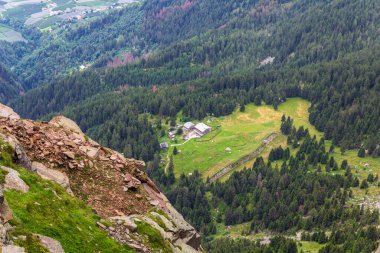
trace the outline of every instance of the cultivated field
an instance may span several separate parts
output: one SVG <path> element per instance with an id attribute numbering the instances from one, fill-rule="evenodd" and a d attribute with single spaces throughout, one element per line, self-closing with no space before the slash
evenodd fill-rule
<path id="1" fill-rule="evenodd" d="M 69 20 L 81 20 L 87 17 L 96 16 L 100 12 L 115 8 L 121 8 L 128 4 L 140 1 L 141 0 L 2 0 L 0 4 L 0 18 L 3 17 L 15 19 L 25 23 L 27 25 L 32 25 L 42 29 L 48 28 L 58 22 Z"/>
<path id="2" fill-rule="evenodd" d="M 5 26 L 0 25 L 0 40 L 1 40 L 9 42 L 25 41 L 25 40 L 19 32 L 15 31 L 12 29 Z"/>

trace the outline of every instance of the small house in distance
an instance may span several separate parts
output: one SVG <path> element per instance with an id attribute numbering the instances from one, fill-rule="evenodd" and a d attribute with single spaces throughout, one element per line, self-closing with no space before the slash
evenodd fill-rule
<path id="1" fill-rule="evenodd" d="M 211 127 L 210 127 L 207 125 L 203 123 L 197 123 L 199 124 L 195 125 L 194 129 L 196 133 L 200 136 L 202 136 L 210 132 L 211 132 Z"/>
<path id="2" fill-rule="evenodd" d="M 169 147 L 169 146 L 167 142 L 163 142 L 165 143 L 160 143 L 161 150 L 162 149 L 168 149 Z"/>
<path id="3" fill-rule="evenodd" d="M 186 132 L 191 131 L 194 127 L 195 125 L 191 122 L 186 122 L 183 127 L 183 130 Z"/>

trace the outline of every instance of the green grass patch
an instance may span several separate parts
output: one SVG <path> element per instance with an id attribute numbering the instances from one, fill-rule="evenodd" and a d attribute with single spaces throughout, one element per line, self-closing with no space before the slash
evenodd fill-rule
<path id="1" fill-rule="evenodd" d="M 5 182 L 5 178 L 8 173 L 8 172 L 0 168 L 0 184 L 4 184 Z"/>
<path id="2" fill-rule="evenodd" d="M 21 33 L 18 32 L 7 26 L 1 25 L 0 26 L 0 40 L 3 40 L 11 43 L 19 41 L 25 41 L 25 40 L 21 34 Z"/>
<path id="3" fill-rule="evenodd" d="M 266 136 L 273 132 L 279 132 L 281 116 L 284 114 L 293 118 L 295 127 L 303 126 L 308 129 L 311 135 L 315 135 L 319 138 L 323 137 L 323 133 L 318 131 L 309 121 L 309 112 L 310 102 L 300 98 L 290 98 L 279 106 L 277 111 L 271 106 L 264 105 L 260 106 L 256 106 L 251 104 L 246 106 L 246 112 L 236 111 L 229 116 L 216 118 L 206 118 L 201 122 L 214 126 L 220 125 L 221 133 L 209 142 L 200 142 L 192 140 L 176 148 L 181 152 L 174 156 L 175 173 L 177 177 L 182 173 L 189 174 L 195 170 L 199 170 L 205 178 L 214 174 L 226 165 L 255 150 Z M 339 165 L 343 160 L 347 160 L 352 168 L 352 172 L 362 180 L 366 178 L 369 173 L 380 174 L 380 158 L 374 158 L 370 157 L 360 158 L 357 155 L 357 150 L 350 150 L 342 154 L 337 146 L 333 155 Z M 266 158 L 272 148 L 280 146 L 286 147 L 286 136 L 281 134 L 263 151 L 261 155 Z M 251 167 L 254 161 L 252 160 L 234 170 L 235 171 Z M 326 141 L 326 148 L 329 149 L 332 141 Z M 233 171 L 221 178 L 225 181 Z M 211 133 L 201 139 L 208 140 Z M 184 141 L 177 137 L 176 142 L 181 143 Z M 172 144 L 165 136 L 161 141 L 167 141 Z M 228 147 L 232 148 L 231 152 L 224 151 Z M 296 153 L 297 149 L 291 149 L 292 154 Z M 167 152 L 172 153 L 173 146 Z M 344 173 L 342 170 L 334 173 Z"/>
<path id="4" fill-rule="evenodd" d="M 12 30 L 10 28 L 6 26 L 0 25 L 0 33 L 6 32 Z"/>
<path id="5" fill-rule="evenodd" d="M 137 225 L 136 232 L 140 234 L 141 235 L 146 235 L 148 240 L 144 241 L 154 250 L 161 252 L 172 252 L 172 251 L 169 245 L 161 236 L 159 231 L 151 226 L 145 222 L 140 221 L 142 222 L 136 222 Z"/>
<path id="6" fill-rule="evenodd" d="M 71 0 L 53 0 L 53 2 L 57 4 L 59 6 L 67 4 L 73 1 Z"/>
<path id="7" fill-rule="evenodd" d="M 324 245 L 325 244 L 320 244 L 316 242 L 302 241 L 298 244 L 299 250 L 300 252 L 301 250 L 305 253 L 318 253 L 318 252 Z"/>
<path id="8" fill-rule="evenodd" d="M 70 1 L 71 2 L 66 3 L 62 5 L 59 5 L 52 10 L 55 11 L 63 11 L 67 9 L 68 8 L 72 8 L 78 5 L 76 5 L 76 4 Z"/>
<path id="9" fill-rule="evenodd" d="M 160 227 L 164 229 L 164 231 L 168 232 L 169 230 L 162 219 L 160 219 L 162 218 L 156 215 L 150 214 L 149 213 L 148 217 L 157 223 Z"/>
<path id="10" fill-rule="evenodd" d="M 112 4 L 112 2 L 100 1 L 90 1 L 86 2 L 82 2 L 77 4 L 81 6 L 94 7 L 107 6 L 111 6 Z"/>
<path id="11" fill-rule="evenodd" d="M 62 187 L 47 181 L 40 179 L 37 175 L 18 167 L 22 179 L 31 187 L 27 193 L 22 193 L 14 190 L 5 192 L 5 196 L 14 214 L 13 224 L 32 233 L 36 233 L 48 236 L 60 241 L 66 252 L 133 252 L 128 247 L 122 246 L 107 236 L 106 232 L 97 227 L 96 223 L 99 219 L 85 203 L 69 195 Z"/>

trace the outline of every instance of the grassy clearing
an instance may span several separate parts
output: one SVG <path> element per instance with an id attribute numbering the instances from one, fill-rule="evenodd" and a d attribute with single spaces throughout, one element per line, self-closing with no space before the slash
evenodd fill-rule
<path id="1" fill-rule="evenodd" d="M 89 1 L 87 2 L 82 2 L 79 4 L 77 5 L 91 7 L 96 7 L 111 6 L 112 4 L 112 2 L 102 1 Z"/>
<path id="2" fill-rule="evenodd" d="M 318 253 L 318 252 L 324 245 L 325 244 L 320 244 L 316 242 L 302 241 L 298 244 L 299 247 L 299 251 L 303 250 L 302 251 L 305 253 Z"/>
<path id="3" fill-rule="evenodd" d="M 248 105 L 245 112 L 236 111 L 229 116 L 217 118 L 206 118 L 203 122 L 213 127 L 220 126 L 221 132 L 215 138 L 210 141 L 204 142 L 200 142 L 196 140 L 192 140 L 181 146 L 176 147 L 181 152 L 174 157 L 175 172 L 178 175 L 182 173 L 188 174 L 198 169 L 205 177 L 210 176 L 226 165 L 253 151 L 261 144 L 262 140 L 280 126 L 281 113 L 276 111 L 270 106 L 260 106 Z M 213 133 L 211 133 L 200 139 L 208 140 Z M 226 152 L 225 149 L 229 147 L 233 150 L 230 152 Z M 172 146 L 168 152 L 171 153 L 173 148 Z M 183 141 L 178 140 L 179 144 Z"/>
<path id="4" fill-rule="evenodd" d="M 296 127 L 303 125 L 308 128 L 312 134 L 316 134 L 322 136 L 308 121 L 308 109 L 310 105 L 308 101 L 298 98 L 293 98 L 280 105 L 277 111 L 271 106 L 266 105 L 256 106 L 251 104 L 246 106 L 245 112 L 236 111 L 229 116 L 217 118 L 206 118 L 203 122 L 214 127 L 219 125 L 222 132 L 209 142 L 200 142 L 192 140 L 176 148 L 181 152 L 174 157 L 175 172 L 177 176 L 182 173 L 188 174 L 198 169 L 205 177 L 212 175 L 228 164 L 253 151 L 260 145 L 263 139 L 271 133 L 279 131 L 281 116 L 285 114 L 294 118 Z M 280 135 L 263 151 L 263 156 L 267 156 L 271 148 L 280 145 L 286 146 L 286 136 Z M 239 170 L 252 165 L 253 161 L 251 161 L 237 169 Z M 232 148 L 231 152 L 224 151 L 227 147 Z M 176 142 L 181 143 L 183 140 L 177 139 Z M 209 139 L 209 134 L 202 139 Z M 168 150 L 171 155 L 173 147 Z M 227 174 L 222 180 L 228 178 Z"/>

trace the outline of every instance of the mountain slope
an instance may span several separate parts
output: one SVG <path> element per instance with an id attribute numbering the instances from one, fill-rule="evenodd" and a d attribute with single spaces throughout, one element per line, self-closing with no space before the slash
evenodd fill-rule
<path id="1" fill-rule="evenodd" d="M 79 248 L 69 231 L 77 226 L 80 232 L 84 225 L 98 226 L 106 232 L 96 229 L 99 236 L 104 237 L 105 232 L 120 244 L 107 238 L 108 242 L 115 249 L 121 245 L 126 245 L 139 251 L 153 252 L 161 250 L 165 252 L 177 251 L 181 249 L 191 252 L 196 252 L 200 246 L 199 235 L 170 204 L 166 198 L 146 175 L 144 171 L 144 162 L 125 158 L 115 151 L 103 147 L 85 136 L 74 122 L 64 117 L 58 117 L 49 122 L 36 122 L 21 119 L 9 108 L 2 106 L 0 124 L 2 131 L 2 138 L 6 146 L 3 150 L 3 157 L 7 159 L 3 165 L 9 166 L 20 172 L 23 178 L 30 188 L 29 193 L 21 194 L 14 191 L 4 193 L 10 208 L 14 210 L 14 221 L 10 222 L 20 234 L 41 233 L 52 237 L 61 242 L 66 252 L 78 252 Z M 49 202 L 56 201 L 60 204 L 62 199 L 67 203 L 65 209 L 59 212 L 72 212 L 77 213 L 75 223 L 71 222 L 66 230 L 54 232 L 54 228 L 49 228 L 49 218 L 54 225 L 62 226 L 59 222 L 54 220 L 54 210 L 60 206 Z M 36 174 L 45 179 L 55 182 L 55 184 L 46 182 L 46 186 L 56 190 L 58 200 L 48 199 L 39 185 L 44 183 Z M 88 217 L 90 209 L 77 199 L 79 198 L 92 208 L 97 215 L 109 221 L 103 224 L 98 222 L 93 223 L 100 218 Z M 88 248 L 81 247 L 82 252 L 93 252 L 94 242 L 88 242 Z M 12 157 L 14 162 L 27 169 L 28 171 L 13 164 Z M 59 219 L 67 219 L 67 217 L 58 215 Z M 84 210 L 75 210 L 79 206 Z M 36 208 L 32 203 L 38 203 Z M 25 208 L 30 212 L 24 213 Z M 9 244 L 9 240 L 2 243 Z M 84 223 L 81 219 L 87 219 Z M 133 235 L 130 231 L 136 231 Z"/>

